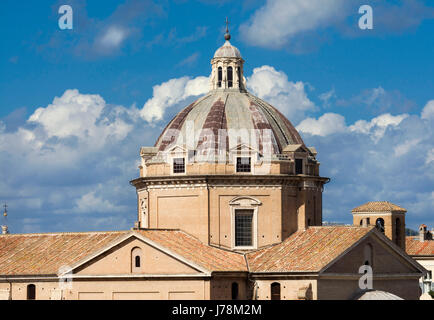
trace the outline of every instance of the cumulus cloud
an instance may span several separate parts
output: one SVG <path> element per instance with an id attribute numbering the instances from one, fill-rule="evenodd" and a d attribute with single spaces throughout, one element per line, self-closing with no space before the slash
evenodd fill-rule
<path id="1" fill-rule="evenodd" d="M 421 115 L 422 119 L 430 120 L 434 120 L 434 100 L 430 100 L 424 107 Z"/>
<path id="2" fill-rule="evenodd" d="M 355 132 L 366 134 L 371 136 L 373 140 L 377 140 L 383 137 L 384 134 L 389 127 L 395 127 L 399 125 L 404 119 L 408 117 L 408 114 L 403 114 L 394 116 L 388 113 L 371 119 L 371 121 L 361 120 L 356 121 L 353 125 L 349 127 L 349 130 Z"/>
<path id="3" fill-rule="evenodd" d="M 130 228 L 135 218 L 135 192 L 127 182 L 137 176 L 139 160 L 138 153 L 140 146 L 153 143 L 157 134 L 152 131 L 140 117 L 139 112 L 134 106 L 129 108 L 109 104 L 99 95 L 81 93 L 75 89 L 66 91 L 46 106 L 37 109 L 15 129 L 11 130 L 4 125 L 0 126 L 0 199 L 7 201 L 10 208 L 10 216 L 9 225 L 12 232 L 92 230 L 94 228 L 114 229 L 110 222 L 116 221 L 120 228 Z M 30 218 L 37 219 L 41 222 L 22 223 Z M 82 213 L 81 218 L 77 217 L 77 213 Z"/>
<path id="4" fill-rule="evenodd" d="M 300 33 L 313 30 L 317 28 L 327 26 L 335 19 L 341 15 L 345 0 L 313 0 L 309 1 L 299 0 L 288 1 L 284 0 L 268 0 L 265 5 L 256 11 L 249 21 L 240 26 L 240 30 L 243 37 L 250 43 L 258 46 L 265 47 L 279 48 L 289 43 L 294 36 Z"/>
<path id="5" fill-rule="evenodd" d="M 302 121 L 296 128 L 298 130 L 302 132 L 311 134 L 313 135 L 326 136 L 331 134 L 343 132 L 347 130 L 344 117 L 338 114 L 332 113 L 327 113 L 316 119 L 312 118 L 308 118 Z"/>
<path id="6" fill-rule="evenodd" d="M 200 76 L 192 79 L 189 77 L 184 77 L 172 79 L 159 85 L 155 85 L 153 88 L 153 97 L 146 102 L 140 112 L 141 115 L 146 121 L 151 122 L 162 120 L 166 109 L 171 107 L 183 101 L 192 96 L 198 96 L 206 93 L 209 89 L 209 78 L 207 77 Z"/>
<path id="7" fill-rule="evenodd" d="M 284 72 L 275 70 L 273 67 L 265 65 L 254 69 L 252 75 L 246 79 L 249 90 L 260 98 L 265 100 L 276 107 L 292 121 L 296 122 L 300 120 L 304 117 L 306 112 L 316 110 L 315 104 L 308 98 L 306 90 L 309 85 L 300 81 L 296 82 L 289 81 L 287 76 Z M 198 96 L 207 93 L 209 89 L 209 78 L 200 76 L 195 78 L 185 77 L 175 78 L 160 84 L 153 87 L 153 96 L 144 105 L 140 112 L 141 116 L 150 123 L 159 121 L 163 119 L 166 113 L 167 109 L 178 106 L 189 98 Z"/>
<path id="8" fill-rule="evenodd" d="M 434 203 L 432 192 L 434 185 L 434 138 L 432 125 L 419 115 L 400 114 L 396 115 L 384 114 L 369 120 L 357 120 L 354 125 L 345 126 L 345 119 L 337 114 L 325 114 L 316 120 L 308 118 L 297 126 L 306 144 L 315 146 L 318 151 L 318 157 L 321 162 L 321 175 L 331 177 L 331 182 L 326 185 L 323 199 L 324 209 L 324 219 L 351 223 L 351 209 L 367 201 L 387 200 L 405 207 L 408 211 L 407 218 L 407 225 L 412 228 L 416 228 L 421 223 L 434 225 L 432 210 Z M 338 130 L 331 129 L 327 126 L 338 126 Z"/>
<path id="9" fill-rule="evenodd" d="M 308 97 L 306 92 L 307 84 L 300 81 L 296 82 L 289 81 L 287 76 L 284 72 L 275 70 L 272 66 L 265 65 L 254 69 L 252 75 L 247 78 L 247 86 L 252 92 L 260 98 L 265 100 L 276 107 L 292 121 L 296 122 L 304 118 L 306 112 L 315 110 L 316 109 L 315 105 Z"/>
<path id="10" fill-rule="evenodd" d="M 327 30 L 332 28 L 347 36 L 357 36 L 366 35 L 357 26 L 359 17 L 358 10 L 361 4 L 358 0 L 294 0 L 290 1 L 284 0 L 267 0 L 265 4 L 252 15 L 249 20 L 240 26 L 240 32 L 245 41 L 253 45 L 268 48 L 278 48 L 287 47 L 291 49 L 299 49 L 300 43 L 316 35 L 314 42 L 318 43 L 324 37 Z M 387 32 L 399 32 L 418 25 L 425 19 L 434 18 L 434 9 L 417 0 L 404 0 L 397 3 L 382 2 L 367 0 L 363 4 L 371 5 L 374 9 L 374 29 L 369 34 L 381 34 Z"/>
<path id="11" fill-rule="evenodd" d="M 101 146 L 109 139 L 121 140 L 131 131 L 132 127 L 119 118 L 111 121 L 106 117 L 102 116 L 102 112 L 106 105 L 104 99 L 98 95 L 81 95 L 77 89 L 65 91 L 61 97 L 55 97 L 53 103 L 43 108 L 39 108 L 29 117 L 28 122 L 40 125 L 44 130 L 47 139 L 53 137 L 64 138 L 72 136 L 94 147 Z M 33 132 L 28 132 L 22 131 L 28 141 L 35 139 Z"/>

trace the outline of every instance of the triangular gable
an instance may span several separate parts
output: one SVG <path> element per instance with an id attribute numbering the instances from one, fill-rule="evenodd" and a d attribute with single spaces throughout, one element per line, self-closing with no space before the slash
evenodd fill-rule
<path id="1" fill-rule="evenodd" d="M 231 152 L 243 151 L 258 152 L 258 151 L 259 150 L 255 149 L 249 145 L 245 144 L 246 143 L 243 143 L 239 144 L 229 150 Z"/>
<path id="2" fill-rule="evenodd" d="M 376 240 L 388 250 L 396 254 L 400 258 L 415 269 L 423 274 L 426 272 L 425 268 L 422 266 L 408 255 L 399 247 L 395 244 L 388 238 L 380 232 L 375 228 L 372 228 L 367 234 L 362 237 L 352 245 L 348 248 L 332 261 L 322 268 L 319 273 L 323 274 L 329 270 L 341 261 L 357 247 L 367 239 L 367 238 L 372 237 Z M 374 262 L 374 270 L 375 268 L 375 260 Z"/>
<path id="3" fill-rule="evenodd" d="M 131 231 L 124 236 L 114 241 L 103 248 L 94 252 L 83 259 L 79 261 L 70 267 L 62 270 L 63 271 L 57 275 L 60 276 L 65 275 L 73 273 L 73 271 L 110 251 L 111 249 L 124 242 L 130 239 L 135 238 L 143 242 L 153 248 L 182 263 L 206 275 L 210 275 L 211 272 L 203 267 L 189 260 L 165 247 L 147 238 L 141 234 L 135 231 Z"/>
<path id="4" fill-rule="evenodd" d="M 175 145 L 173 146 L 169 149 L 166 150 L 165 153 L 186 153 L 187 151 L 187 150 L 184 146 L 180 145 Z"/>

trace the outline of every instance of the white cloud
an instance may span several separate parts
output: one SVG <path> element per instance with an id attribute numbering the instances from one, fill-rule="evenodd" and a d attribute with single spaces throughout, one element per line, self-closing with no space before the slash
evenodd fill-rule
<path id="1" fill-rule="evenodd" d="M 265 65 L 254 69 L 252 75 L 247 78 L 247 86 L 252 92 L 254 94 L 276 107 L 284 114 L 288 117 L 290 121 L 296 122 L 302 119 L 307 111 L 312 111 L 316 109 L 315 104 L 308 98 L 305 90 L 308 85 L 300 81 L 296 82 L 288 81 L 287 75 L 283 72 L 275 70 L 272 66 Z"/>
<path id="2" fill-rule="evenodd" d="M 129 34 L 128 30 L 122 27 L 118 26 L 109 26 L 102 34 L 99 38 L 96 39 L 96 44 L 103 50 L 110 50 L 119 48 L 123 41 L 127 38 Z"/>
<path id="3" fill-rule="evenodd" d="M 107 104 L 100 95 L 81 94 L 78 90 L 66 90 L 64 94 L 53 99 L 51 104 L 37 109 L 31 116 L 14 130 L 0 130 L 0 197 L 8 202 L 14 219 L 9 223 L 12 232 L 33 232 L 41 230 L 51 231 L 88 230 L 93 225 L 86 222 L 95 220 L 95 214 L 105 213 L 106 222 L 98 225 L 109 229 L 113 228 L 108 221 L 124 220 L 127 218 L 134 222 L 135 200 L 134 191 L 128 187 L 128 181 L 138 175 L 137 164 L 138 160 L 137 153 L 140 145 L 156 140 L 138 114 L 138 110 L 133 107 L 129 108 Z M 29 217 L 41 219 L 41 224 L 20 223 Z M 74 215 L 81 212 L 86 213 L 86 217 L 77 220 Z M 68 224 L 56 223 L 68 218 Z"/>
<path id="4" fill-rule="evenodd" d="M 434 100 L 430 100 L 425 106 L 422 111 L 421 116 L 422 119 L 431 120 L 429 119 L 434 120 Z"/>
<path id="5" fill-rule="evenodd" d="M 334 88 L 327 92 L 325 92 L 323 93 L 318 96 L 321 101 L 323 101 L 323 103 L 324 107 L 328 107 L 330 106 L 330 102 L 332 99 L 336 99 L 336 95 L 335 90 Z"/>
<path id="6" fill-rule="evenodd" d="M 406 154 L 411 151 L 412 148 L 418 145 L 421 140 L 422 139 L 410 139 L 412 140 L 408 140 L 401 144 L 397 145 L 394 149 L 394 155 L 398 157 Z"/>
<path id="7" fill-rule="evenodd" d="M 349 127 L 350 131 L 366 134 L 371 136 L 374 141 L 378 141 L 378 139 L 382 138 L 388 127 L 395 127 L 399 125 L 402 121 L 408 117 L 408 114 L 403 114 L 395 116 L 391 115 L 392 114 L 387 113 L 374 118 L 370 121 L 363 120 L 359 120 Z"/>
<path id="8" fill-rule="evenodd" d="M 417 27 L 425 19 L 431 19 L 434 15 L 434 9 L 420 0 L 386 1 L 380 1 L 367 0 L 361 3 L 357 0 L 267 0 L 265 4 L 253 13 L 249 20 L 240 26 L 240 31 L 244 40 L 253 45 L 271 49 L 286 47 L 300 51 L 304 43 L 311 42 L 310 46 L 317 45 L 324 39 L 328 37 L 328 31 L 332 29 L 348 37 L 380 35 L 387 33 L 397 33 L 413 27 Z M 358 20 L 361 16 L 357 12 L 362 3 L 371 5 L 374 9 L 374 29 L 367 33 L 357 27 Z"/>
<path id="9" fill-rule="evenodd" d="M 426 159 L 425 164 L 431 164 L 429 163 L 434 162 L 434 148 L 432 148 L 432 149 L 428 151 Z"/>
<path id="10" fill-rule="evenodd" d="M 290 1 L 284 0 L 268 0 L 264 6 L 256 11 L 249 21 L 240 26 L 241 35 L 250 43 L 259 46 L 276 48 L 281 47 L 289 43 L 292 37 L 302 32 L 314 30 L 321 27 L 325 27 L 329 25 L 341 15 L 345 0 L 312 0 L 308 1 L 302 0 L 294 0 Z"/>
<path id="11" fill-rule="evenodd" d="M 39 108 L 29 117 L 28 122 L 38 124 L 43 128 L 46 134 L 46 138 L 56 137 L 60 138 L 75 137 L 81 141 L 93 147 L 100 147 L 109 139 L 121 140 L 129 133 L 132 128 L 122 120 L 118 118 L 112 121 L 103 115 L 103 111 L 106 106 L 105 101 L 98 95 L 84 94 L 80 94 L 78 90 L 75 89 L 71 90 L 66 90 L 61 97 L 55 97 L 52 103 L 46 107 Z M 35 133 L 21 129 L 22 134 L 24 139 L 28 141 L 35 140 Z"/>
<path id="12" fill-rule="evenodd" d="M 408 210 L 406 223 L 408 227 L 415 228 L 422 222 L 434 226 L 434 221 L 431 214 L 433 202 L 431 196 L 434 184 L 434 138 L 431 124 L 417 115 L 400 114 L 393 116 L 389 114 L 384 114 L 369 120 L 358 121 L 353 125 L 344 128 L 345 121 L 339 115 L 335 115 L 339 127 L 337 131 L 327 132 L 327 122 L 332 126 L 337 125 L 332 121 L 325 121 L 326 114 L 317 119 L 308 119 L 297 127 L 302 135 L 305 143 L 316 147 L 318 151 L 318 158 L 321 163 L 321 175 L 331 177 L 331 182 L 326 185 L 323 197 L 324 213 L 324 219 L 351 223 L 351 209 L 367 201 L 382 200 L 387 200 L 402 206 Z"/>
<path id="13" fill-rule="evenodd" d="M 209 78 L 207 77 L 200 76 L 193 79 L 186 77 L 172 79 L 159 85 L 155 85 L 153 88 L 153 97 L 146 102 L 140 112 L 141 115 L 146 121 L 151 122 L 162 120 L 166 109 L 171 107 L 183 101 L 192 96 L 198 96 L 207 93 L 209 89 Z"/>
<path id="14" fill-rule="evenodd" d="M 313 135 L 326 136 L 331 134 L 343 132 L 347 129 L 346 126 L 344 117 L 338 114 L 332 113 L 326 113 L 317 119 L 312 118 L 308 118 L 302 121 L 296 128 L 298 130 L 304 133 L 308 133 Z"/>
<path id="15" fill-rule="evenodd" d="M 80 198 L 76 200 L 76 211 L 81 213 L 96 212 L 111 212 L 117 210 L 118 208 L 112 204 L 109 200 L 99 197 L 95 195 L 95 191 L 92 191 L 85 194 Z"/>
<path id="16" fill-rule="evenodd" d="M 316 109 L 315 105 L 307 96 L 306 89 L 309 85 L 300 81 L 296 82 L 288 81 L 287 75 L 283 72 L 275 70 L 273 67 L 265 65 L 254 69 L 252 75 L 246 79 L 248 87 L 252 93 L 272 104 L 276 107 L 292 121 L 298 121 L 302 119 L 307 111 L 312 111 Z M 153 97 L 147 100 L 140 112 L 141 117 L 150 123 L 163 120 L 167 109 L 176 106 L 190 98 L 202 95 L 208 92 L 209 88 L 209 78 L 200 76 L 192 79 L 188 77 L 175 78 L 157 85 L 153 86 Z"/>

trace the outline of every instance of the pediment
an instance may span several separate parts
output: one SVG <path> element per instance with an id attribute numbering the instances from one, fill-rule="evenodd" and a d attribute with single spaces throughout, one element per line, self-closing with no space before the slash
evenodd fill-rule
<path id="1" fill-rule="evenodd" d="M 322 269 L 320 273 L 324 275 L 331 274 L 357 274 L 359 269 L 366 261 L 366 247 L 370 245 L 372 252 L 372 265 L 374 274 L 378 275 L 405 274 L 425 273 L 425 269 L 418 263 L 409 256 L 400 248 L 374 228 L 372 231 L 358 241 L 339 256 Z"/>
<path id="2" fill-rule="evenodd" d="M 240 206 L 244 207 L 253 206 L 258 206 L 262 204 L 262 202 L 252 197 L 246 196 L 240 196 L 232 199 L 229 203 L 229 205 L 234 206 Z"/>
<path id="3" fill-rule="evenodd" d="M 184 146 L 180 145 L 175 145 L 173 146 L 169 149 L 168 149 L 164 152 L 169 153 L 187 153 L 187 149 Z"/>
<path id="4" fill-rule="evenodd" d="M 250 152 L 254 153 L 259 151 L 249 145 L 242 143 L 240 144 L 239 144 L 229 150 L 231 152 Z"/>
<path id="5" fill-rule="evenodd" d="M 131 248 L 140 247 L 147 253 L 143 263 L 146 266 L 144 274 L 186 274 L 210 274 L 208 270 L 163 246 L 149 239 L 137 232 L 132 231 L 123 237 L 111 243 L 102 249 L 89 255 L 72 266 L 63 270 L 58 276 L 74 274 L 72 275 L 88 274 L 92 275 L 109 274 L 129 274 L 133 275 L 136 273 L 131 273 L 130 254 Z"/>

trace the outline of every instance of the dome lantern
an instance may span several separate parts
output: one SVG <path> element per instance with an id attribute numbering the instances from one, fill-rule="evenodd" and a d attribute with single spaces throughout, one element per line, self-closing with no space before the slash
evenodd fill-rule
<path id="1" fill-rule="evenodd" d="M 224 36 L 225 42 L 215 53 L 211 61 L 212 69 L 210 84 L 210 90 L 227 90 L 246 91 L 245 86 L 245 79 L 243 75 L 243 65 L 244 61 L 242 58 L 239 50 L 228 41 L 231 39 L 228 26 L 229 22 L 226 17 L 226 32 Z"/>

